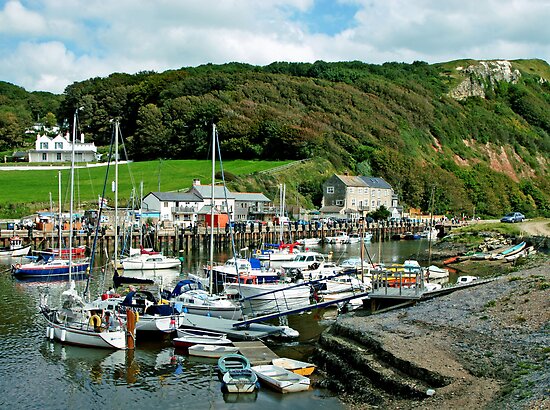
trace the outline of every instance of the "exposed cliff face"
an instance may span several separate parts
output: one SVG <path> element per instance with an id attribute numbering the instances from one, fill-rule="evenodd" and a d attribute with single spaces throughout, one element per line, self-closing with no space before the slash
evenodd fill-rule
<path id="1" fill-rule="evenodd" d="M 467 77 L 454 89 L 450 92 L 450 96 L 458 100 L 464 99 L 468 97 L 476 96 L 485 98 L 485 91 L 487 87 L 494 87 L 497 82 L 504 81 L 512 83 L 516 83 L 521 76 L 520 72 L 516 69 L 513 69 L 510 61 L 503 61 L 481 61 L 476 65 L 471 65 L 467 67 L 457 67 L 456 70 Z"/>

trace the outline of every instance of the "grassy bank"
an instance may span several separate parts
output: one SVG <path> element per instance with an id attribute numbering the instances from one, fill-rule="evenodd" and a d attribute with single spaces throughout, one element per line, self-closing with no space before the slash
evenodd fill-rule
<path id="1" fill-rule="evenodd" d="M 119 165 L 119 205 L 125 204 L 131 196 L 132 188 L 135 188 L 138 196 L 142 181 L 144 195 L 155 190 L 170 191 L 188 189 L 192 184 L 193 179 L 198 178 L 204 184 L 211 184 L 211 162 L 207 160 L 169 160 L 165 161 L 137 162 Z M 42 170 L 18 170 L 0 172 L 0 184 L 2 191 L 0 198 L 0 218 L 9 218 L 23 215 L 37 208 L 48 207 L 51 195 L 53 202 L 57 204 L 58 192 L 58 170 L 46 169 Z M 102 194 L 107 167 L 75 169 L 75 201 L 82 206 L 97 207 L 97 197 Z M 247 175 L 284 165 L 290 161 L 256 161 L 237 160 L 224 162 L 224 169 L 226 176 L 235 175 Z M 61 170 L 62 190 L 62 200 L 66 205 L 69 200 L 70 170 Z M 108 172 L 106 196 L 112 202 L 114 195 L 111 191 L 111 183 L 115 178 L 114 166 Z"/>

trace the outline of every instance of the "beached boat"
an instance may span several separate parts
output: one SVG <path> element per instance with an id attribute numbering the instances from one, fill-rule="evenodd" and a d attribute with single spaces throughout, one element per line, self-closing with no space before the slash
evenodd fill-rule
<path id="1" fill-rule="evenodd" d="M 231 340 L 228 339 L 226 334 L 222 333 L 203 330 L 184 328 L 178 328 L 177 333 L 178 337 L 173 339 L 174 346 L 178 348 L 188 348 L 191 346 L 199 344 L 206 345 L 227 346 L 232 344 Z"/>
<path id="2" fill-rule="evenodd" d="M 276 391 L 283 393 L 298 392 L 308 390 L 310 386 L 310 378 L 297 374 L 278 366 L 270 365 L 260 365 L 251 367 L 251 368 L 257 375 L 261 382 Z"/>
<path id="3" fill-rule="evenodd" d="M 426 277 L 429 279 L 440 279 L 449 277 L 449 272 L 447 269 L 436 267 L 438 266 L 432 265 L 427 268 L 426 269 Z"/>
<path id="4" fill-rule="evenodd" d="M 282 367 L 287 370 L 291 371 L 294 373 L 299 374 L 303 376 L 308 376 L 312 374 L 316 368 L 314 364 L 293 359 L 289 358 L 278 358 L 272 360 L 272 364 L 276 366 Z"/>
<path id="5" fill-rule="evenodd" d="M 456 284 L 459 285 L 468 284 L 478 280 L 478 277 L 469 275 L 465 275 L 463 276 L 459 276 L 457 279 Z"/>
<path id="6" fill-rule="evenodd" d="M 188 347 L 188 351 L 189 355 L 193 356 L 211 358 L 219 358 L 225 355 L 238 352 L 239 348 L 234 346 L 220 345 L 200 344 L 196 344 Z"/>
<path id="7" fill-rule="evenodd" d="M 526 246 L 526 242 L 524 241 L 504 250 L 492 256 L 491 259 L 496 260 L 504 259 L 505 257 L 513 255 L 522 251 Z"/>

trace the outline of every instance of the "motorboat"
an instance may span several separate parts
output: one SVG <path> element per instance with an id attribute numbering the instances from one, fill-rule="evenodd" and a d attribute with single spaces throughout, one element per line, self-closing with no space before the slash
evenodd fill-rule
<path id="1" fill-rule="evenodd" d="M 7 247 L 0 248 L 0 257 L 14 257 L 25 256 L 29 253 L 31 248 L 31 244 L 23 246 L 21 238 L 17 234 L 9 239 L 9 246 Z"/>
<path id="2" fill-rule="evenodd" d="M 196 282 L 186 279 L 179 282 L 170 295 L 170 302 L 176 306 L 177 310 L 187 313 L 209 316 L 220 317 L 228 319 L 239 320 L 243 318 L 242 308 L 226 298 L 216 295 L 211 294 L 204 290 L 196 288 Z"/>
<path id="3" fill-rule="evenodd" d="M 338 231 L 335 236 L 329 236 L 325 237 L 325 242 L 329 244 L 343 244 L 348 243 L 349 237 L 347 233 L 343 231 Z"/>
<path id="4" fill-rule="evenodd" d="M 359 233 L 353 233 L 349 234 L 347 241 L 345 243 L 351 244 L 360 243 L 361 241 L 366 242 L 370 242 L 373 236 L 374 235 L 370 232 L 364 232 L 363 234 Z"/>
<path id="5" fill-rule="evenodd" d="M 167 257 L 159 253 L 151 254 L 141 254 L 128 257 L 121 261 L 124 270 L 146 270 L 169 269 L 175 268 L 181 265 L 180 259 L 176 258 Z"/>
<path id="6" fill-rule="evenodd" d="M 308 251 L 309 252 L 304 252 L 297 254 L 292 261 L 282 264 L 281 267 L 283 270 L 300 269 L 311 267 L 312 264 L 317 263 L 325 262 L 326 259 L 324 255 L 318 252 Z"/>
<path id="7" fill-rule="evenodd" d="M 254 258 L 248 259 L 234 257 L 227 260 L 224 265 L 206 266 L 204 269 L 206 275 L 209 276 L 212 270 L 216 283 L 221 284 L 227 282 L 236 281 L 236 278 L 243 275 L 248 275 L 255 276 L 260 283 L 267 283 L 276 282 L 280 279 L 276 270 L 262 268 L 260 260 Z"/>

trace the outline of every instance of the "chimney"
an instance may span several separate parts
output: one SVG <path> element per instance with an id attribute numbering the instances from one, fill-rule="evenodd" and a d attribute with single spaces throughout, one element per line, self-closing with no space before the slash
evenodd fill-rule
<path id="1" fill-rule="evenodd" d="M 200 185 L 200 179 L 194 179 L 193 182 L 193 186 L 197 186 Z"/>

